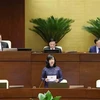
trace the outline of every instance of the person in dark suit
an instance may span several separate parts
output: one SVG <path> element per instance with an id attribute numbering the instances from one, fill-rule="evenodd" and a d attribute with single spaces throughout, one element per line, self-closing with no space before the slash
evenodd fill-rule
<path id="1" fill-rule="evenodd" d="M 90 47 L 89 52 L 92 53 L 100 53 L 100 39 L 95 39 L 94 41 L 95 45 Z"/>
<path id="2" fill-rule="evenodd" d="M 62 81 L 63 79 L 62 71 L 61 71 L 60 67 L 56 66 L 56 60 L 54 56 L 50 54 L 47 56 L 46 62 L 46 66 L 45 66 L 42 71 L 42 75 L 41 78 L 44 83 L 44 87 L 47 88 L 49 83 L 52 82 L 56 82 L 57 83 Z M 52 80 L 51 81 L 49 77 L 50 75 L 53 79 L 53 75 L 55 78 Z"/>
<path id="3" fill-rule="evenodd" d="M 52 39 L 49 41 L 48 47 L 44 48 L 44 50 L 59 50 L 60 54 L 62 52 L 61 49 L 56 47 L 56 41 Z"/>
<path id="4" fill-rule="evenodd" d="M 0 50 L 2 50 L 2 48 L 9 48 L 8 43 L 4 42 L 2 42 L 2 35 L 0 33 Z"/>

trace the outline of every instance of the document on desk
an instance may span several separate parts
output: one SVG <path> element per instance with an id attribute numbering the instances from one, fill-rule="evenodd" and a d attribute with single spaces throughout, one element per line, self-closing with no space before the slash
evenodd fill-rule
<path id="1" fill-rule="evenodd" d="M 48 75 L 47 78 L 49 82 L 54 82 L 57 78 L 57 76 L 55 75 Z"/>

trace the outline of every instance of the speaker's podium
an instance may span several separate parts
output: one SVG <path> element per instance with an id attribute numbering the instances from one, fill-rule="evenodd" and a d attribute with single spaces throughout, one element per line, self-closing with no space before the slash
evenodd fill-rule
<path id="1" fill-rule="evenodd" d="M 9 84 L 8 80 L 0 80 L 0 88 L 3 88 L 8 89 L 9 88 Z"/>

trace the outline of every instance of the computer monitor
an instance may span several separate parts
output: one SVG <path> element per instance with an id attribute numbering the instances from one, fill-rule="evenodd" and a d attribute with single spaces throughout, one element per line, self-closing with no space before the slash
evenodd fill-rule
<path id="1" fill-rule="evenodd" d="M 17 51 L 17 48 L 3 48 L 3 51 Z"/>
<path id="2" fill-rule="evenodd" d="M 56 50 L 44 50 L 44 53 L 60 53 L 62 52 L 58 49 L 54 49 Z"/>
<path id="3" fill-rule="evenodd" d="M 30 48 L 17 48 L 17 51 L 32 51 L 32 49 Z"/>
<path id="4" fill-rule="evenodd" d="M 68 88 L 68 86 L 69 88 L 68 83 L 60 83 L 50 82 L 52 83 L 48 83 L 48 88 Z"/>

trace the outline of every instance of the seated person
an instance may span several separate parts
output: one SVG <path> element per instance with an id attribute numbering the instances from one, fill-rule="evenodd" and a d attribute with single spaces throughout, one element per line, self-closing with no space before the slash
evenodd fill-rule
<path id="1" fill-rule="evenodd" d="M 91 47 L 90 46 L 89 52 L 92 53 L 100 53 L 100 39 L 95 39 L 94 41 L 95 45 Z"/>
<path id="2" fill-rule="evenodd" d="M 49 41 L 49 46 L 43 49 L 46 50 L 59 50 L 60 54 L 61 53 L 61 49 L 56 47 L 56 41 L 52 39 Z"/>
<path id="3" fill-rule="evenodd" d="M 48 87 L 48 83 L 51 82 L 57 82 L 55 83 L 62 81 L 63 77 L 62 76 L 62 72 L 60 68 L 61 67 L 56 66 L 56 59 L 54 58 L 55 57 L 49 54 L 47 57 L 46 61 L 46 65 L 43 69 L 42 72 L 42 81 L 44 81 L 44 87 L 47 88 Z M 54 77 L 52 76 L 56 77 L 52 79 L 54 80 L 50 80 L 49 76 L 50 76 Z"/>
<path id="4" fill-rule="evenodd" d="M 2 48 L 9 48 L 8 43 L 4 42 L 2 42 L 2 35 L 0 33 L 0 50 L 2 50 Z"/>

